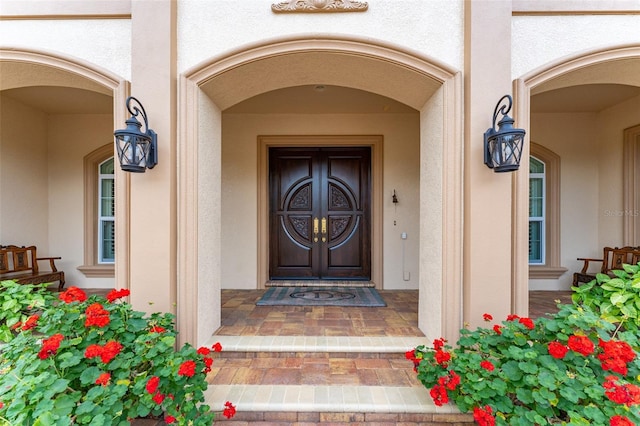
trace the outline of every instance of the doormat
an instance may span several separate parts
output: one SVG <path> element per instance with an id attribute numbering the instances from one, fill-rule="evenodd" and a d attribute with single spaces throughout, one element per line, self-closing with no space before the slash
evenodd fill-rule
<path id="1" fill-rule="evenodd" d="M 259 306 L 331 306 L 358 307 L 385 307 L 386 304 L 380 295 L 374 288 L 364 287 L 353 288 L 337 287 L 270 287 L 261 298 L 255 304 Z"/>

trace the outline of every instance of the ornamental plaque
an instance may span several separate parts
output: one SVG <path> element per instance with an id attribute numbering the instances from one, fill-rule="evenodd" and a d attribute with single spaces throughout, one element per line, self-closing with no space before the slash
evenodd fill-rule
<path id="1" fill-rule="evenodd" d="M 322 12 L 326 13 L 337 12 L 362 12 L 367 10 L 368 6 L 367 2 L 354 1 L 350 0 L 290 0 L 279 3 L 272 4 L 271 8 L 274 13 L 315 13 Z"/>

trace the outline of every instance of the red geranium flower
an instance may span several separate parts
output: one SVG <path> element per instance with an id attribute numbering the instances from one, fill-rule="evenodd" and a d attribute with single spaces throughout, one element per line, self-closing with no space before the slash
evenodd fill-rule
<path id="1" fill-rule="evenodd" d="M 617 376 L 608 376 L 605 380 L 603 386 L 605 389 L 605 394 L 610 400 L 619 404 L 624 404 L 628 406 L 640 404 L 640 387 L 632 384 L 619 384 Z"/>
<path id="2" fill-rule="evenodd" d="M 86 293 L 82 290 L 74 286 L 70 287 L 59 295 L 59 299 L 67 303 L 71 303 L 75 301 L 81 302 L 86 301 L 87 297 Z"/>
<path id="3" fill-rule="evenodd" d="M 535 327 L 534 321 L 532 319 L 524 317 L 520 318 L 519 317 L 519 322 L 529 329 L 534 329 Z"/>
<path id="4" fill-rule="evenodd" d="M 207 357 L 203 359 L 205 364 L 205 368 L 203 371 L 205 374 L 211 371 L 211 367 L 214 361 L 213 358 L 211 358 Z"/>
<path id="5" fill-rule="evenodd" d="M 436 406 L 441 406 L 448 403 L 448 396 L 446 388 L 439 384 L 435 384 L 430 391 L 430 395 L 432 398 Z"/>
<path id="6" fill-rule="evenodd" d="M 438 364 L 444 367 L 449 362 L 451 358 L 451 354 L 447 352 L 438 349 L 435 353 L 435 359 Z"/>
<path id="7" fill-rule="evenodd" d="M 130 295 L 130 291 L 127 289 L 123 289 L 117 290 L 113 289 L 107 294 L 106 299 L 111 303 L 120 298 L 125 297 Z"/>
<path id="8" fill-rule="evenodd" d="M 433 342 L 433 346 L 436 351 L 442 349 L 442 347 L 444 347 L 446 340 L 442 338 L 438 338 L 440 339 L 435 339 Z"/>
<path id="9" fill-rule="evenodd" d="M 154 395 L 153 395 L 152 399 L 156 404 L 161 405 L 165 398 L 165 396 L 159 392 Z"/>
<path id="10" fill-rule="evenodd" d="M 474 408 L 473 413 L 474 420 L 481 426 L 495 426 L 495 419 L 492 415 L 492 411 L 491 407 L 487 405 L 483 408 L 477 407 Z"/>
<path id="11" fill-rule="evenodd" d="M 205 356 L 209 355 L 211 352 L 211 350 L 209 348 L 205 347 L 200 347 L 197 351 L 198 354 Z"/>
<path id="12" fill-rule="evenodd" d="M 218 342 L 216 342 L 212 347 L 212 348 L 214 351 L 215 352 L 221 352 L 222 350 L 222 345 Z"/>
<path id="13" fill-rule="evenodd" d="M 509 321 L 513 321 L 520 318 L 518 315 L 514 314 L 509 314 L 511 315 L 508 315 L 506 320 Z"/>
<path id="14" fill-rule="evenodd" d="M 104 364 L 108 363 L 123 349 L 123 345 L 116 341 L 109 341 L 103 346 L 103 350 L 101 354 L 101 359 Z"/>
<path id="15" fill-rule="evenodd" d="M 156 325 L 151 327 L 150 331 L 154 333 L 161 333 L 166 331 L 166 329 L 162 327 Z"/>
<path id="16" fill-rule="evenodd" d="M 486 360 L 485 360 L 480 363 L 480 366 L 484 369 L 488 371 L 493 371 L 495 368 L 493 364 L 490 361 Z"/>
<path id="17" fill-rule="evenodd" d="M 148 380 L 146 385 L 146 389 L 149 394 L 153 394 L 157 391 L 159 384 L 160 379 L 156 376 L 153 376 Z"/>
<path id="18" fill-rule="evenodd" d="M 223 415 L 229 419 L 233 417 L 236 413 L 236 408 L 231 402 L 227 401 L 225 403 L 225 407 L 223 413 Z"/>
<path id="19" fill-rule="evenodd" d="M 110 373 L 104 372 L 106 373 L 102 373 L 96 380 L 95 383 L 104 386 L 106 386 L 110 380 L 111 376 L 110 377 Z"/>
<path id="20" fill-rule="evenodd" d="M 183 376 L 192 377 L 195 373 L 195 369 L 196 365 L 195 361 L 191 360 L 187 360 L 181 364 L 179 368 L 178 375 Z"/>
<path id="21" fill-rule="evenodd" d="M 501 328 L 502 330 L 502 326 L 497 324 L 493 326 L 493 328 L 494 332 L 495 332 L 499 335 L 503 334 L 502 333 Z"/>
<path id="22" fill-rule="evenodd" d="M 109 316 L 109 312 L 103 308 L 103 306 L 99 303 L 93 303 L 86 309 L 85 314 L 86 314 L 85 327 L 95 326 L 99 327 L 103 327 L 109 324 L 110 319 Z"/>
<path id="23" fill-rule="evenodd" d="M 39 316 L 38 314 L 34 314 L 27 319 L 21 329 L 25 331 L 36 327 Z"/>
<path id="24" fill-rule="evenodd" d="M 170 424 L 175 422 L 176 420 L 176 418 L 170 415 L 165 415 L 165 420 L 164 418 L 165 423 Z"/>
<path id="25" fill-rule="evenodd" d="M 101 356 L 103 351 L 103 347 L 99 345 L 95 344 L 93 344 L 88 346 L 85 350 L 84 357 L 89 359 L 92 358 L 96 357 Z"/>
<path id="26" fill-rule="evenodd" d="M 571 335 L 568 340 L 568 345 L 570 349 L 583 355 L 587 356 L 593 353 L 595 347 L 592 341 L 586 336 Z"/>
<path id="27" fill-rule="evenodd" d="M 557 359 L 563 359 L 567 353 L 569 349 L 564 345 L 557 341 L 553 341 L 548 344 L 548 348 L 549 354 L 553 357 Z"/>
<path id="28" fill-rule="evenodd" d="M 438 380 L 438 384 L 445 387 L 446 389 L 451 390 L 455 390 L 456 386 L 460 384 L 460 376 L 458 376 L 453 370 L 449 372 L 449 375 L 440 377 Z"/>
<path id="29" fill-rule="evenodd" d="M 60 345 L 60 342 L 64 339 L 63 335 L 58 333 L 53 335 L 47 339 L 43 340 L 43 344 L 41 349 L 38 354 L 38 357 L 43 360 L 48 358 L 51 355 L 55 355 Z"/>
<path id="30" fill-rule="evenodd" d="M 483 316 L 483 320 L 487 322 L 492 321 L 493 319 L 492 315 L 487 313 L 484 313 Z"/>
<path id="31" fill-rule="evenodd" d="M 633 422 L 632 422 L 626 417 L 619 415 L 617 415 L 610 418 L 610 426 L 634 426 Z"/>
<path id="32" fill-rule="evenodd" d="M 21 327 L 22 326 L 22 322 L 20 321 L 16 322 L 18 323 L 13 324 L 10 328 L 11 330 L 15 330 Z"/>
<path id="33" fill-rule="evenodd" d="M 597 356 L 601 362 L 603 370 L 610 370 L 623 375 L 627 375 L 628 369 L 627 364 L 635 359 L 635 355 L 634 351 L 629 344 L 623 341 L 616 341 L 612 340 L 604 342 L 600 338 L 599 345 L 603 350 L 603 352 Z"/>

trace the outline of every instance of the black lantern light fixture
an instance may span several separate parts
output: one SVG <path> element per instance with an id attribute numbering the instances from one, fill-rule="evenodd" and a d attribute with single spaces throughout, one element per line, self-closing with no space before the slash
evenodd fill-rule
<path id="1" fill-rule="evenodd" d="M 119 162 L 123 171 L 131 172 L 144 173 L 147 169 L 151 169 L 158 163 L 157 152 L 157 136 L 155 132 L 148 127 L 148 122 L 145 110 L 141 103 L 134 97 L 129 96 L 126 101 L 127 110 L 133 115 L 126 122 L 127 128 L 114 131 L 115 140 Z M 136 118 L 139 114 L 144 121 L 145 127 L 145 133 L 141 132 L 142 124 Z M 133 100 L 137 105 L 131 105 Z"/>
<path id="2" fill-rule="evenodd" d="M 487 166 L 497 172 L 506 172 L 518 170 L 520 164 L 525 134 L 525 130 L 513 127 L 514 120 L 507 115 L 512 106 L 512 99 L 510 95 L 505 95 L 500 100 L 496 106 L 493 116 L 492 127 L 484 133 L 484 161 Z M 502 117 L 498 123 L 498 130 L 495 130 L 498 113 L 502 114 Z"/>

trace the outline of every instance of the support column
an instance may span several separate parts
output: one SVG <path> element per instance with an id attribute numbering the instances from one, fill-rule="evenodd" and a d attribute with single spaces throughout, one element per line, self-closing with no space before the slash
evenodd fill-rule
<path id="1" fill-rule="evenodd" d="M 511 65 L 511 24 L 512 0 L 499 0 L 484 2 L 465 0 L 465 165 L 464 262 L 464 321 L 474 327 L 483 324 L 483 313 L 491 313 L 497 321 L 503 320 L 511 311 L 511 264 L 511 229 L 512 173 L 495 173 L 484 164 L 483 133 L 492 125 L 492 117 L 496 104 L 502 96 L 512 92 Z"/>
<path id="2" fill-rule="evenodd" d="M 132 74 L 131 95 L 137 98 L 145 108 L 150 126 L 158 135 L 158 165 L 142 174 L 131 174 L 130 221 L 130 278 L 131 302 L 136 310 L 151 312 L 161 311 L 175 313 L 176 292 L 176 85 L 177 56 L 176 51 L 176 22 L 177 2 L 170 0 L 135 0 L 131 2 L 132 60 Z"/>

